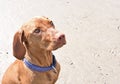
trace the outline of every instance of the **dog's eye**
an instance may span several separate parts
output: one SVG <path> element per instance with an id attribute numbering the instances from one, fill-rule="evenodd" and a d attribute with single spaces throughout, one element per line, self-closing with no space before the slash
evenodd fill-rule
<path id="1" fill-rule="evenodd" d="M 34 33 L 39 33 L 40 31 L 40 29 L 36 29 L 35 28 Z"/>

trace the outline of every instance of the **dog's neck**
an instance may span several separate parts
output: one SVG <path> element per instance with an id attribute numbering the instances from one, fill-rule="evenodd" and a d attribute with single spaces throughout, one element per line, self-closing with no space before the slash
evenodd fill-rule
<path id="1" fill-rule="evenodd" d="M 33 64 L 43 67 L 46 67 L 51 65 L 52 63 L 52 52 L 50 51 L 46 51 L 42 49 L 40 49 L 34 50 L 30 49 L 27 51 L 26 52 L 25 58 Z"/>

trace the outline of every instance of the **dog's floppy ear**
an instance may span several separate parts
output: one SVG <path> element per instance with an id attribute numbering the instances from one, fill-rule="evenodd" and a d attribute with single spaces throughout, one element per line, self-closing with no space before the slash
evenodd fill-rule
<path id="1" fill-rule="evenodd" d="M 23 59 L 26 52 L 26 50 L 23 44 L 24 38 L 24 31 L 22 30 L 20 30 L 16 32 L 13 39 L 13 55 L 17 58 L 21 60 L 22 59 Z"/>

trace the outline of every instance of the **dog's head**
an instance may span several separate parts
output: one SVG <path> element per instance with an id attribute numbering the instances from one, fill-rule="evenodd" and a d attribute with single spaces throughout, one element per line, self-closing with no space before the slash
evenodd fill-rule
<path id="1" fill-rule="evenodd" d="M 13 43 L 13 54 L 16 58 L 21 59 L 23 59 L 26 52 L 27 50 L 28 52 L 30 48 L 34 48 L 36 51 L 36 47 L 38 49 L 49 51 L 55 50 L 61 47 L 65 44 L 66 44 L 65 36 L 64 34 L 59 32 L 56 29 L 55 31 L 55 27 L 52 21 L 45 17 L 37 17 L 35 18 L 34 18 L 28 22 L 23 25 L 20 30 L 17 31 L 14 36 Z"/>

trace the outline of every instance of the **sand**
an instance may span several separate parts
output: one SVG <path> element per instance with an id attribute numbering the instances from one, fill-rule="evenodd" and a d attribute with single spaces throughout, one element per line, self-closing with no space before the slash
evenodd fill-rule
<path id="1" fill-rule="evenodd" d="M 19 29 L 22 24 L 27 21 L 33 17 L 38 16 L 46 16 L 53 20 L 57 30 L 61 31 L 66 34 L 67 43 L 65 46 L 53 52 L 57 59 L 61 65 L 61 70 L 59 78 L 56 84 L 119 84 L 120 82 L 120 1 L 118 0 L 0 0 L 0 81 L 4 72 L 7 68 L 15 59 L 12 54 L 12 46 L 13 36 L 15 32 Z"/>

